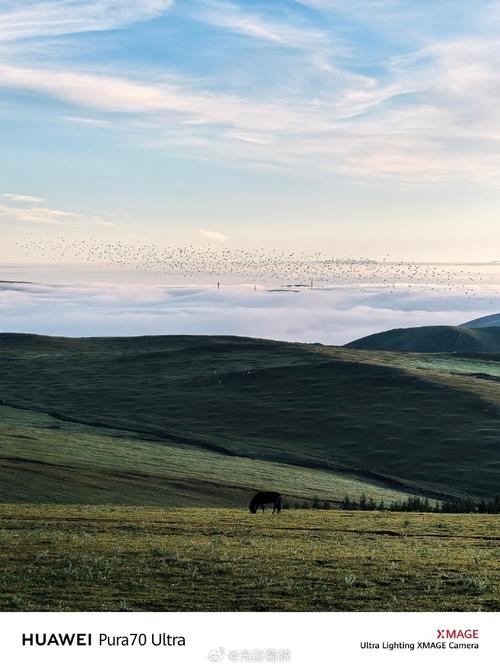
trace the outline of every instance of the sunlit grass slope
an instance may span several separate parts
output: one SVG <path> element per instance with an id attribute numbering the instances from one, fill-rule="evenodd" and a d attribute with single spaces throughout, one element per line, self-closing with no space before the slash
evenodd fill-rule
<path id="1" fill-rule="evenodd" d="M 310 502 L 316 497 L 323 503 L 340 503 L 346 494 L 357 499 L 363 492 L 378 503 L 383 500 L 386 505 L 393 500 L 406 498 L 403 493 L 365 481 L 326 471 L 240 457 L 229 456 L 201 448 L 162 441 L 139 439 L 129 432 L 93 427 L 61 421 L 40 413 L 4 407 L 0 407 L 0 502 L 81 503 L 103 503 L 176 506 L 246 506 L 254 492 L 261 488 L 279 488 L 286 503 Z"/>

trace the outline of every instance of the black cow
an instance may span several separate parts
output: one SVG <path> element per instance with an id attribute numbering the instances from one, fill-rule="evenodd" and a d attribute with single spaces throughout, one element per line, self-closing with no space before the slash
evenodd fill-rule
<path id="1" fill-rule="evenodd" d="M 264 505 L 267 504 L 273 503 L 273 515 L 275 512 L 280 513 L 281 509 L 281 495 L 276 492 L 267 491 L 269 492 L 258 492 L 252 499 L 249 506 L 250 512 L 254 514 L 256 513 L 259 507 L 261 507 L 264 513 Z"/>

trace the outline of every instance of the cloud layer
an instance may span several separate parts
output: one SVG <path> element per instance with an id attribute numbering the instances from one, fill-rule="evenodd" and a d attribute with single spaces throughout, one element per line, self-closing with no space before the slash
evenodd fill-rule
<path id="1" fill-rule="evenodd" d="M 271 292 L 246 286 L 223 287 L 220 291 L 213 286 L 190 286 L 176 287 L 161 285 L 84 283 L 73 285 L 5 283 L 0 283 L 0 330 L 4 331 L 73 336 L 171 334 L 205 334 L 236 335 L 328 344 L 342 344 L 368 334 L 393 328 L 437 324 L 457 324 L 500 309 L 500 299 L 493 297 L 488 309 L 449 291 L 431 295 L 416 290 L 400 289 L 392 293 L 374 286 L 363 291 L 349 286 L 331 289 L 296 292 Z"/>

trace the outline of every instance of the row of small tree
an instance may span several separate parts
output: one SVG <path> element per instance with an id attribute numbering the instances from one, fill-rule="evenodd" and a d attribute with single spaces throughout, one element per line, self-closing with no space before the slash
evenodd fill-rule
<path id="1" fill-rule="evenodd" d="M 408 496 L 405 500 L 393 501 L 386 506 L 383 500 L 377 504 L 372 498 L 367 498 L 364 492 L 357 501 L 352 501 L 347 494 L 341 504 L 342 509 L 346 509 L 366 511 L 375 510 L 385 510 L 401 512 L 425 512 L 448 513 L 472 513 L 495 514 L 500 513 L 500 497 L 498 496 L 489 500 L 481 500 L 477 502 L 470 498 L 451 498 L 441 501 L 431 501 L 427 498 L 423 498 L 418 496 Z"/>
<path id="2" fill-rule="evenodd" d="M 452 498 L 441 501 L 431 501 L 427 498 L 416 496 L 408 496 L 406 500 L 394 501 L 386 505 L 383 500 L 377 503 L 372 497 L 368 498 L 364 492 L 357 500 L 353 499 L 347 494 L 340 505 L 343 510 L 376 511 L 419 512 L 452 513 L 467 513 L 500 514 L 500 496 L 496 495 L 493 499 L 476 501 L 470 498 Z M 332 504 L 328 501 L 321 501 L 316 495 L 311 502 L 284 503 L 284 508 L 299 509 L 330 509 Z"/>

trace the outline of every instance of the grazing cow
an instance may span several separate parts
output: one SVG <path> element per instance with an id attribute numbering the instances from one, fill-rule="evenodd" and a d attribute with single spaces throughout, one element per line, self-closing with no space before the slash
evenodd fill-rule
<path id="1" fill-rule="evenodd" d="M 265 504 L 273 503 L 273 515 L 275 512 L 280 513 L 281 509 L 281 496 L 279 493 L 270 491 L 268 492 L 258 492 L 252 499 L 249 506 L 250 512 L 254 514 L 256 513 L 259 507 L 261 507 L 263 513 Z"/>

